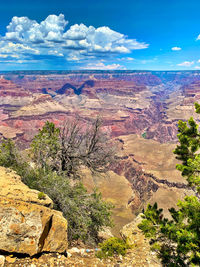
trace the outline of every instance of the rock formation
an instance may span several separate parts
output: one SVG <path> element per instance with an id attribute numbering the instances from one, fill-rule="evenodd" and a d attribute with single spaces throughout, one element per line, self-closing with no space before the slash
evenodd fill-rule
<path id="1" fill-rule="evenodd" d="M 126 240 L 128 244 L 139 251 L 140 251 L 140 255 L 138 255 L 139 257 L 144 258 L 149 262 L 149 266 L 152 266 L 157 267 L 162 265 L 156 256 L 154 251 L 152 254 L 148 240 L 145 237 L 142 232 L 138 227 L 138 224 L 142 221 L 141 214 L 139 214 L 135 220 L 128 224 L 124 226 L 120 232 L 122 238 Z"/>
<path id="2" fill-rule="evenodd" d="M 66 251 L 68 243 L 67 240 L 67 221 L 63 217 L 61 212 L 52 209 L 53 205 L 52 201 L 49 197 L 45 195 L 45 199 L 40 199 L 39 194 L 38 196 L 39 191 L 30 189 L 20 181 L 20 177 L 13 172 L 3 167 L 0 167 L 0 251 L 12 253 L 26 254 L 31 256 L 43 252 L 58 252 L 62 253 Z"/>

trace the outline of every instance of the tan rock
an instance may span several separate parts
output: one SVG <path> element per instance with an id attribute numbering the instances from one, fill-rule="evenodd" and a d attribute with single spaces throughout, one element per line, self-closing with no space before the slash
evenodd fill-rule
<path id="1" fill-rule="evenodd" d="M 134 220 L 134 221 L 128 224 L 123 227 L 120 233 L 123 239 L 127 241 L 128 244 L 132 247 L 131 249 L 134 255 L 133 258 L 135 258 L 135 263 L 137 263 L 131 266 L 150 266 L 157 267 L 162 266 L 156 255 L 153 255 L 151 249 L 150 250 L 149 240 L 146 239 L 142 232 L 138 227 L 138 225 L 142 220 L 141 214 L 139 214 Z M 146 264 L 144 265 L 140 265 L 139 262 L 144 262 L 145 259 Z"/>
<path id="2" fill-rule="evenodd" d="M 123 239 L 125 239 L 129 245 L 133 245 L 137 243 L 135 242 L 139 242 L 137 241 L 143 242 L 145 238 L 143 234 L 142 235 L 142 231 L 138 228 L 138 224 L 141 223 L 142 219 L 141 215 L 138 215 L 135 220 L 128 224 L 124 226 L 120 232 L 121 235 Z"/>
<path id="3" fill-rule="evenodd" d="M 14 199 L 37 204 L 45 206 L 52 208 L 53 206 L 53 201 L 46 195 L 45 194 L 45 199 L 39 199 L 38 196 L 39 191 L 31 189 L 23 183 L 22 182 L 20 176 L 19 176 L 13 171 L 9 169 L 2 167 L 0 167 L 0 197 L 5 197 L 9 199 Z"/>
<path id="4" fill-rule="evenodd" d="M 20 177 L 13 172 L 7 172 L 5 168 L 0 168 L 0 223 L 0 250 L 6 251 L 12 253 L 21 253 L 33 255 L 43 251 L 64 253 L 67 248 L 67 220 L 63 217 L 61 212 L 53 210 L 43 205 L 51 206 L 52 202 L 48 197 L 44 200 L 39 200 L 37 197 L 38 191 L 34 190 L 33 191 L 26 186 L 20 181 Z"/>
<path id="5" fill-rule="evenodd" d="M 7 262 L 10 263 L 14 263 L 16 260 L 16 258 L 14 257 L 7 256 L 6 259 Z"/>
<path id="6" fill-rule="evenodd" d="M 104 227 L 104 229 L 102 231 L 98 232 L 98 236 L 101 240 L 105 240 L 110 238 L 114 236 L 113 235 L 110 228 L 108 227 Z"/>
<path id="7" fill-rule="evenodd" d="M 126 224 L 132 221 L 135 216 L 133 215 L 131 207 L 128 206 L 128 201 L 133 197 L 133 192 L 130 184 L 128 180 L 123 175 L 119 175 L 112 171 L 107 171 L 109 172 L 93 175 L 89 170 L 85 168 L 86 169 L 82 169 L 82 174 L 83 184 L 85 185 L 89 192 L 92 192 L 93 188 L 97 187 L 102 194 L 103 199 L 108 202 L 112 203 L 114 206 L 113 213 L 112 217 L 115 225 L 112 229 L 112 235 L 119 235 L 119 230 Z"/>
<path id="8" fill-rule="evenodd" d="M 0 125 L 0 133 L 6 138 L 12 138 L 10 139 L 14 138 L 18 135 L 24 134 L 23 133 L 21 130 L 14 128 L 8 126 Z"/>
<path id="9" fill-rule="evenodd" d="M 3 267 L 5 262 L 5 256 L 1 255 L 0 256 L 0 267 Z"/>

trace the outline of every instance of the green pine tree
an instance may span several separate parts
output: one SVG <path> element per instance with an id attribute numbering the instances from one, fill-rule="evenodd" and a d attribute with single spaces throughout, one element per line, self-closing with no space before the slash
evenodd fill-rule
<path id="1" fill-rule="evenodd" d="M 177 165 L 177 169 L 181 172 L 183 177 L 187 180 L 188 184 L 194 191 L 194 196 L 186 196 L 184 200 L 178 202 L 178 209 L 173 208 L 169 209 L 172 219 L 163 218 L 162 209 L 158 209 L 156 202 L 153 206 L 148 205 L 146 210 L 144 212 L 143 220 L 139 227 L 144 233 L 146 237 L 150 238 L 150 242 L 152 249 L 156 251 L 159 258 L 161 259 L 163 266 L 200 266 L 200 150 L 200 134 L 198 125 L 192 117 L 187 122 L 179 121 L 178 126 L 178 134 L 179 144 L 174 151 L 176 158 L 183 162 Z M 200 104 L 195 103 L 196 112 L 200 114 Z"/>

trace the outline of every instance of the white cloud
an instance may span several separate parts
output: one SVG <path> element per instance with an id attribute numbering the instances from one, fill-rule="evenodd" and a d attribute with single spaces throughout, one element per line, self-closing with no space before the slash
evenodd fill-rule
<path id="1" fill-rule="evenodd" d="M 91 26 L 88 28 L 83 24 L 77 25 L 79 24 L 74 24 L 76 25 L 72 25 L 68 31 L 63 34 L 63 37 L 70 40 L 84 40 L 86 37 L 88 30 L 89 29 L 94 27 Z"/>
<path id="2" fill-rule="evenodd" d="M 9 58 L 7 57 L 15 58 L 19 58 L 19 55 L 15 54 L 10 54 L 12 55 L 6 54 L 0 54 L 0 58 Z"/>
<path id="3" fill-rule="evenodd" d="M 182 49 L 179 47 L 172 47 L 171 50 L 174 51 L 180 51 Z"/>
<path id="4" fill-rule="evenodd" d="M 58 51 L 56 50 L 49 50 L 48 53 L 50 55 L 61 57 L 65 56 L 64 55 Z"/>
<path id="5" fill-rule="evenodd" d="M 6 58 L 10 56 L 6 54 L 0 54 L 0 58 Z"/>
<path id="6" fill-rule="evenodd" d="M 66 59 L 69 61 L 79 61 L 81 59 L 75 55 L 73 56 L 74 55 L 70 56 Z"/>
<path id="7" fill-rule="evenodd" d="M 103 27 L 95 28 L 92 26 L 87 27 L 83 24 L 78 25 L 76 24 L 71 26 L 69 30 L 65 33 L 64 33 L 63 37 L 67 39 L 66 43 L 64 45 L 65 48 L 83 49 L 90 53 L 115 53 L 119 54 L 124 53 L 129 53 L 133 50 L 138 49 L 144 49 L 148 47 L 148 44 L 139 42 L 134 39 L 129 39 L 124 35 L 112 30 L 108 27 Z"/>
<path id="8" fill-rule="evenodd" d="M 196 39 L 196 40 L 200 40 L 200 34 L 199 34 Z"/>
<path id="9" fill-rule="evenodd" d="M 126 60 L 131 61 L 133 61 L 135 59 L 131 57 L 127 57 Z"/>
<path id="10" fill-rule="evenodd" d="M 4 41 L 0 43 L 0 49 L 1 53 L 6 53 L 10 54 L 17 53 L 29 53 L 34 54 L 36 55 L 40 53 L 40 51 L 38 49 L 30 47 L 30 46 L 18 43 L 10 42 L 6 42 Z"/>
<path id="11" fill-rule="evenodd" d="M 37 55 L 48 56 L 53 56 L 64 57 L 67 59 L 83 59 L 89 57 L 107 57 L 109 56 L 129 53 L 138 49 L 146 49 L 149 45 L 143 42 L 139 42 L 135 39 L 130 39 L 123 34 L 115 31 L 105 26 L 96 28 L 92 26 L 87 27 L 85 24 L 75 24 L 66 29 L 68 23 L 63 14 L 57 15 L 50 15 L 43 21 L 39 23 L 35 20 L 32 20 L 27 17 L 13 17 L 7 28 L 6 36 L 0 37 L 0 48 L 1 54 L 6 54 L 10 55 L 14 53 L 21 57 L 23 61 L 25 55 L 32 56 L 33 60 Z M 126 60 L 132 60 L 131 57 Z"/>
<path id="12" fill-rule="evenodd" d="M 119 64 L 115 64 L 105 65 L 104 63 L 100 62 L 98 63 L 90 63 L 85 66 L 84 65 L 84 69 L 99 70 L 124 70 L 127 69 L 123 66 Z"/>
<path id="13" fill-rule="evenodd" d="M 199 70 L 200 68 L 200 66 L 195 66 L 195 69 Z"/>
<path id="14" fill-rule="evenodd" d="M 39 24 L 35 20 L 31 20 L 27 17 L 13 17 L 10 23 L 7 27 L 7 32 L 4 39 L 17 42 L 23 42 L 42 43 L 46 41 L 53 41 L 57 42 L 62 41 L 62 37 L 65 27 L 68 23 L 65 19 L 63 13 L 58 16 L 54 15 L 50 15 L 43 21 Z"/>
<path id="15" fill-rule="evenodd" d="M 186 67 L 191 67 L 194 63 L 194 61 L 185 61 L 179 64 L 176 65 Z"/>
<path id="16" fill-rule="evenodd" d="M 131 61 L 136 60 L 134 58 L 130 57 L 121 57 L 123 58 L 118 58 L 118 61 Z"/>

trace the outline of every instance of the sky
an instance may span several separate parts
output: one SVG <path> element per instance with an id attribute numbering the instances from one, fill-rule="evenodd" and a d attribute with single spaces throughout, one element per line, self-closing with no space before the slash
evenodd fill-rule
<path id="1" fill-rule="evenodd" d="M 84 69 L 119 70 L 200 70 L 200 0 L 194 0 L 80 0 L 7 0 L 0 2 L 0 70 L 79 70 Z"/>

